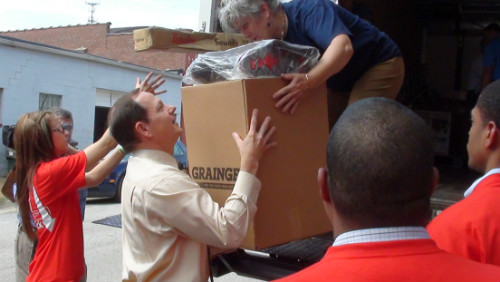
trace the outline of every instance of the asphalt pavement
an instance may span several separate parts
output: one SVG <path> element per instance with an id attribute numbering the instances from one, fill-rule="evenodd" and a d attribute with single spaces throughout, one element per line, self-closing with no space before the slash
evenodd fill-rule
<path id="1" fill-rule="evenodd" d="M 94 282 L 121 281 L 122 256 L 121 247 L 121 229 L 105 225 L 93 223 L 91 222 L 110 216 L 120 214 L 120 204 L 108 200 L 98 199 L 89 199 L 87 205 L 85 219 L 83 223 L 85 246 L 85 255 L 88 271 L 87 282 Z M 14 250 L 15 238 L 18 224 L 17 217 L 17 209 L 15 205 L 7 200 L 0 197 L 0 278 L 1 281 L 15 281 L 15 271 Z M 213 279 L 217 282 L 252 282 L 263 281 L 240 276 L 232 273 Z"/>

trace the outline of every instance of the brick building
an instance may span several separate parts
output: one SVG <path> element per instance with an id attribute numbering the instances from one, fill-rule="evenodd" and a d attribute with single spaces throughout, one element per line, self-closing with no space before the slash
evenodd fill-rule
<path id="1" fill-rule="evenodd" d="M 78 50 L 85 53 L 98 56 L 148 67 L 159 70 L 172 69 L 180 69 L 185 70 L 196 56 L 195 52 L 176 52 L 160 49 L 151 49 L 137 52 L 134 50 L 133 31 L 135 29 L 146 28 L 141 26 L 135 27 L 115 28 L 111 28 L 111 23 L 106 23 L 102 24 L 92 24 L 69 26 L 64 26 L 25 30 L 4 31 L 0 33 L 2 35 L 71 50 Z"/>

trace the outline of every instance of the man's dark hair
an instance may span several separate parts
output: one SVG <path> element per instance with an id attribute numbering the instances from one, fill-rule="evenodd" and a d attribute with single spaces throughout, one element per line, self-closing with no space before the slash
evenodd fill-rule
<path id="1" fill-rule="evenodd" d="M 476 108 L 478 109 L 481 116 L 484 122 L 494 121 L 498 128 L 500 125 L 500 79 L 491 83 L 484 88 L 479 97 L 476 104 Z"/>
<path id="2" fill-rule="evenodd" d="M 500 25 L 496 23 L 490 23 L 485 29 L 485 31 L 493 31 L 500 32 Z"/>
<path id="3" fill-rule="evenodd" d="M 128 152 L 134 150 L 136 145 L 140 142 L 139 138 L 136 136 L 134 128 L 136 123 L 140 121 L 149 122 L 146 109 L 133 99 L 140 93 L 139 89 L 135 89 L 126 95 L 117 100 L 110 111 L 109 118 L 110 132 L 117 142 Z"/>
<path id="4" fill-rule="evenodd" d="M 430 197 L 432 192 L 433 170 L 433 135 L 429 126 L 417 115 L 409 109 L 394 101 L 384 98 L 366 98 L 351 105 L 347 108 L 336 123 L 329 137 L 327 151 L 327 164 L 329 180 L 330 195 L 337 211 L 345 220 L 360 225 L 365 228 L 395 226 L 422 226 L 427 223 L 430 213 Z"/>

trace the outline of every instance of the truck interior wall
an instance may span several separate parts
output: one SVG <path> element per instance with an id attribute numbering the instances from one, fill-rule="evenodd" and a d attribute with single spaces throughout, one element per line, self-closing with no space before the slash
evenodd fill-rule
<path id="1" fill-rule="evenodd" d="M 412 66 L 419 63 L 421 37 L 420 30 L 420 25 L 418 22 L 418 17 L 416 1 L 410 0 L 400 0 L 396 1 L 392 0 L 365 0 L 363 1 L 355 1 L 365 5 L 373 12 L 373 19 L 372 23 L 381 30 L 388 34 L 398 45 L 404 54 L 407 66 Z"/>
<path id="2" fill-rule="evenodd" d="M 456 36 L 450 35 L 428 35 L 428 39 L 425 46 L 425 63 L 427 71 L 426 80 L 429 88 L 440 97 L 454 99 L 459 94 L 454 92 L 455 73 L 457 49 L 457 40 Z"/>
<path id="3" fill-rule="evenodd" d="M 405 61 L 406 77 L 403 92 L 400 96 L 403 96 L 402 101 L 410 100 L 413 93 L 420 91 L 421 85 L 425 79 L 422 75 L 425 71 L 421 64 L 423 35 L 422 30 L 423 24 L 419 22 L 418 8 L 416 1 L 410 0 L 360 0 L 355 2 L 362 6 L 373 14 L 370 20 L 376 27 L 387 34 L 394 40 L 401 50 Z M 354 9 L 352 12 L 357 13 Z"/>
<path id="4" fill-rule="evenodd" d="M 360 0 L 354 2 L 373 13 L 371 22 L 380 29 L 385 32 L 397 43 L 404 55 L 407 72 L 407 76 L 423 76 L 428 87 L 444 98 L 451 99 L 465 99 L 465 94 L 470 66 L 473 60 L 479 55 L 479 44 L 482 34 L 480 25 L 473 22 L 463 22 L 433 14 L 424 15 L 418 1 L 412 0 Z M 463 48 L 460 55 L 461 62 L 457 66 L 457 53 Z M 457 83 L 455 75 L 458 71 L 459 75 Z M 458 82 L 459 87 L 455 87 Z"/>
<path id="5" fill-rule="evenodd" d="M 465 147 L 467 140 L 467 130 L 469 126 L 469 113 L 465 104 L 468 76 L 472 62 L 479 54 L 479 42 L 482 35 L 480 26 L 469 23 L 464 23 L 452 18 L 445 18 L 433 13 L 423 14 L 418 2 L 414 0 L 360 0 L 356 3 L 363 5 L 374 13 L 370 21 L 381 30 L 387 33 L 399 46 L 405 59 L 406 71 L 405 84 L 401 94 L 409 96 L 421 94 L 422 90 L 428 93 L 423 102 L 410 105 L 414 110 L 432 110 L 452 113 L 452 119 L 450 127 L 450 134 L 449 155 L 458 160 L 453 162 L 458 166 L 463 166 L 467 158 Z"/>

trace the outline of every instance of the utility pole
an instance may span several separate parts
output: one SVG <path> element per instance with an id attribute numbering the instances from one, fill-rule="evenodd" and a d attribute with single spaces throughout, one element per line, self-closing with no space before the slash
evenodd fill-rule
<path id="1" fill-rule="evenodd" d="M 217 7 L 220 1 L 221 0 L 200 0 L 199 26 L 199 32 L 216 32 L 217 26 Z"/>
<path id="2" fill-rule="evenodd" d="M 88 24 L 94 24 L 96 23 L 96 19 L 95 21 L 94 18 L 95 6 L 101 4 L 97 1 L 93 2 L 87 1 L 85 1 L 86 4 L 90 6 L 90 16 L 88 20 Z"/>

